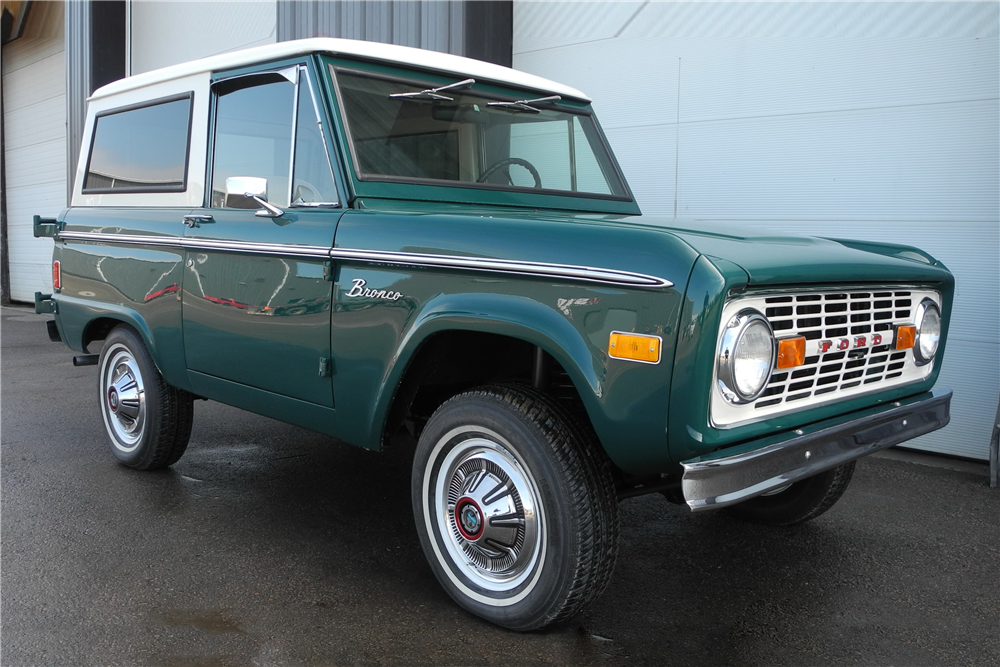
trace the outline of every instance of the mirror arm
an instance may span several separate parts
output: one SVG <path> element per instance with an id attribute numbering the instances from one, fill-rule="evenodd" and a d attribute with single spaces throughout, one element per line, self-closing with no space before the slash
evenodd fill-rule
<path id="1" fill-rule="evenodd" d="M 284 211 L 269 203 L 261 197 L 251 192 L 246 192 L 245 196 L 254 200 L 254 201 L 263 208 L 254 214 L 258 217 L 265 217 L 274 218 L 284 216 Z"/>

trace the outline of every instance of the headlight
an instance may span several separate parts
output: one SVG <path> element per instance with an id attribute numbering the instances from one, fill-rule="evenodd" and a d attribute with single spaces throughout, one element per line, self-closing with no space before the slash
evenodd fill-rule
<path id="1" fill-rule="evenodd" d="M 773 368 L 775 355 L 775 339 L 768 320 L 757 310 L 747 309 L 740 312 L 728 322 L 723 332 L 719 348 L 718 365 L 719 388 L 727 400 L 736 403 L 747 403 L 757 398 L 767 385 Z"/>
<path id="2" fill-rule="evenodd" d="M 917 308 L 915 318 L 917 329 L 916 338 L 913 349 L 916 365 L 924 365 L 933 360 L 938 348 L 941 332 L 941 318 L 938 306 L 931 299 L 924 299 Z"/>

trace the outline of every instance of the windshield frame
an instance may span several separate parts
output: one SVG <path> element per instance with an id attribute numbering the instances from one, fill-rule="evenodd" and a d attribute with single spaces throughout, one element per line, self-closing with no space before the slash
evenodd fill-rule
<path id="1" fill-rule="evenodd" d="M 345 146 L 351 160 L 350 170 L 354 179 L 363 183 L 381 183 L 405 186 L 431 186 L 435 188 L 455 188 L 466 191 L 511 195 L 578 200 L 583 199 L 634 204 L 634 198 L 622 171 L 589 105 L 570 100 L 538 104 L 538 108 L 592 119 L 593 127 L 593 141 L 587 137 L 593 149 L 603 151 L 607 166 L 601 166 L 605 180 L 617 179 L 617 186 L 624 194 L 586 192 L 548 188 L 536 188 L 492 183 L 366 173 L 362 171 L 340 85 L 339 74 L 368 78 L 411 86 L 418 90 L 429 89 L 461 80 L 463 76 L 408 70 L 403 74 L 358 68 L 353 62 L 349 65 L 327 61 L 327 73 L 330 77 Z M 500 87 L 490 82 L 476 82 L 474 90 L 462 89 L 462 93 L 471 94 L 488 101 L 513 102 L 539 97 L 540 91 L 525 89 L 510 93 L 493 92 Z M 615 190 L 616 184 L 608 181 L 608 189 Z"/>

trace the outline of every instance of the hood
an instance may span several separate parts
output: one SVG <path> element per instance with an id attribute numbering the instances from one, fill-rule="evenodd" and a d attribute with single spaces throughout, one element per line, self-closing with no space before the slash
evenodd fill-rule
<path id="1" fill-rule="evenodd" d="M 708 222 L 679 220 L 642 216 L 627 221 L 663 229 L 680 238 L 700 254 L 729 261 L 744 269 L 753 285 L 817 283 L 916 282 L 950 281 L 950 275 L 942 264 L 921 250 L 903 245 L 788 235 L 776 235 L 767 231 L 730 228 Z"/>

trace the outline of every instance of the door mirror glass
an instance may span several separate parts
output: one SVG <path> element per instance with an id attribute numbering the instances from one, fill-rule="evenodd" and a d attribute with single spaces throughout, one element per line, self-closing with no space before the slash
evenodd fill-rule
<path id="1" fill-rule="evenodd" d="M 224 206 L 229 208 L 256 209 L 260 207 L 251 196 L 257 196 L 267 201 L 267 182 L 265 178 L 245 176 L 226 177 L 225 186 L 225 199 Z"/>

